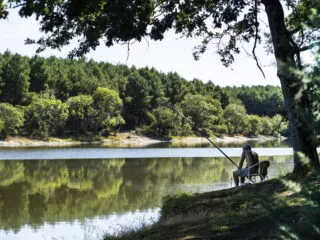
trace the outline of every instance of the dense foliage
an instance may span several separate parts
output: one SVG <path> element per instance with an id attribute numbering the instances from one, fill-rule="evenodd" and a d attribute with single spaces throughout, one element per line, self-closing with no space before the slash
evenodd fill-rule
<path id="1" fill-rule="evenodd" d="M 24 120 L 24 113 L 19 108 L 15 108 L 15 107 L 8 103 L 0 103 L 0 135 L 3 137 L 7 137 L 5 136 L 17 134 L 19 129 L 23 126 Z"/>
<path id="2" fill-rule="evenodd" d="M 214 134 L 274 134 L 272 122 L 270 118 L 281 111 L 283 104 L 280 88 L 271 86 L 250 88 L 244 87 L 239 88 L 229 87 L 224 89 L 214 85 L 210 82 L 206 84 L 196 79 L 188 82 L 175 73 L 164 74 L 152 69 L 144 68 L 138 70 L 134 67 L 130 68 L 122 65 L 115 66 L 107 63 L 99 63 L 92 61 L 59 59 L 52 57 L 47 59 L 36 56 L 30 59 L 10 52 L 5 52 L 0 58 L 0 74 L 1 78 L 0 97 L 2 101 L 17 106 L 24 106 L 25 118 L 24 130 L 20 134 L 43 136 L 50 136 L 65 132 L 84 134 L 92 133 L 97 134 L 109 133 L 121 126 L 130 130 L 139 128 L 151 136 L 162 137 L 185 135 L 192 134 L 192 126 L 186 123 L 176 114 L 163 107 L 165 102 L 178 105 L 186 116 L 198 127 Z M 11 76 L 23 76 L 24 81 L 16 81 L 13 87 Z M 257 121 L 249 121 L 246 111 L 256 115 Z M 18 125 L 16 130 L 8 131 L 5 135 L 17 133 L 22 124 Z M 14 59 L 14 68 L 7 64 Z M 22 99 L 21 92 L 15 89 L 24 89 Z M 261 116 L 267 122 L 263 126 Z"/>
<path id="3" fill-rule="evenodd" d="M 0 55 L 0 85 L 1 113 L 7 111 L 0 116 L 0 127 L 3 136 L 20 134 L 21 135 L 45 137 L 70 134 L 77 135 L 107 135 L 118 130 L 138 130 L 150 136 L 157 137 L 185 136 L 194 134 L 195 126 L 205 131 L 211 135 L 236 134 L 256 135 L 260 134 L 271 135 L 278 135 L 286 128 L 285 119 L 278 114 L 283 113 L 283 100 L 280 88 L 271 86 L 239 87 L 231 87 L 223 88 L 216 86 L 211 82 L 205 83 L 197 79 L 190 81 L 185 80 L 176 73 L 165 74 L 149 68 L 138 69 L 121 65 L 112 65 L 108 63 L 88 61 L 83 58 L 78 60 L 35 57 L 29 58 L 8 52 Z M 170 111 L 167 104 L 173 104 L 180 109 L 191 122 L 191 125 L 175 112 Z M 15 122 L 9 119 L 14 115 Z"/>
<path id="4" fill-rule="evenodd" d="M 26 111 L 26 124 L 25 122 L 26 129 L 31 136 L 35 135 L 37 136 L 46 137 L 59 133 L 64 127 L 66 121 L 68 117 L 68 110 L 67 105 L 59 100 L 52 99 L 36 98 L 31 103 L 31 104 L 27 106 Z"/>

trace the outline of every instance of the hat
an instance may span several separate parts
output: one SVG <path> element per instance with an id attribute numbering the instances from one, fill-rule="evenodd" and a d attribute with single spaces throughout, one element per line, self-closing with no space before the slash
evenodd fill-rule
<path id="1" fill-rule="evenodd" d="M 251 146 L 249 144 L 245 144 L 243 147 L 243 150 L 251 150 Z"/>

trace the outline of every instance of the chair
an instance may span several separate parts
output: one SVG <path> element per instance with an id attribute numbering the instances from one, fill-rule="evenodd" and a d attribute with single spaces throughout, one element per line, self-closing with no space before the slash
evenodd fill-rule
<path id="1" fill-rule="evenodd" d="M 259 176 L 261 182 L 267 180 L 269 180 L 268 175 L 268 167 L 270 166 L 270 162 L 268 161 L 262 161 L 256 164 L 255 164 L 248 168 L 249 169 L 247 177 L 250 182 L 255 183 L 256 183 L 256 177 Z M 255 167 L 256 169 L 258 165 L 259 167 L 258 171 L 252 171 Z"/>

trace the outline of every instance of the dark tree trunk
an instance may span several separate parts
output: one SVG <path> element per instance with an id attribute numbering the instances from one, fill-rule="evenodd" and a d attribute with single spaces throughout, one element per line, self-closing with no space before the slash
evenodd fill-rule
<path id="1" fill-rule="evenodd" d="M 291 43 L 289 34 L 286 28 L 284 20 L 284 14 L 282 6 L 279 0 L 262 0 L 267 14 L 269 23 L 277 65 L 277 74 L 280 80 L 284 97 L 286 108 L 288 115 L 290 130 L 294 153 L 294 173 L 303 173 L 308 170 L 310 166 L 313 168 L 319 168 L 319 158 L 317 152 L 311 115 L 310 103 L 306 92 L 302 92 L 301 97 L 295 98 L 301 89 L 302 84 L 301 77 L 296 73 L 300 70 L 294 58 L 295 50 Z M 306 159 L 310 159 L 310 165 L 305 164 Z"/>

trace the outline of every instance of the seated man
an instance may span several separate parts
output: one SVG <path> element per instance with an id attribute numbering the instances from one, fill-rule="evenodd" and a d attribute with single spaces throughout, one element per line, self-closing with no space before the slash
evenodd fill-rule
<path id="1" fill-rule="evenodd" d="M 234 181 L 236 186 L 239 186 L 239 177 L 241 177 L 241 183 L 243 183 L 245 179 L 245 176 L 247 176 L 249 172 L 248 167 L 258 163 L 259 162 L 259 158 L 257 153 L 253 151 L 251 151 L 251 146 L 247 144 L 243 146 L 243 150 L 240 161 L 238 170 L 234 171 L 233 174 Z M 249 171 L 252 173 L 254 173 L 258 172 L 259 167 L 258 165 Z M 245 159 L 246 159 L 246 168 L 242 168 L 243 164 Z"/>

